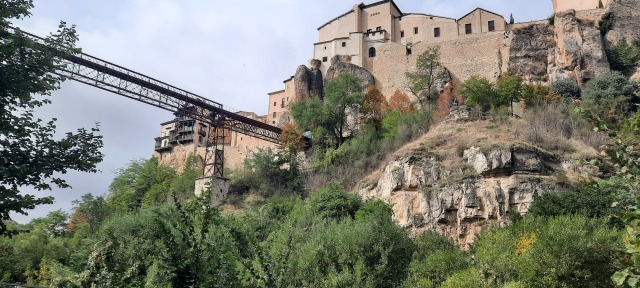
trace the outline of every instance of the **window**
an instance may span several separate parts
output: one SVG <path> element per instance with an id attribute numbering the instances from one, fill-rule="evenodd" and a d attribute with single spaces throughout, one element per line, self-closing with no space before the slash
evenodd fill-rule
<path id="1" fill-rule="evenodd" d="M 379 25 L 377 28 L 376 26 L 376 31 L 381 31 L 382 29 L 381 25 L 380 27 Z"/>
<path id="2" fill-rule="evenodd" d="M 322 62 L 327 62 L 327 57 L 323 57 L 322 60 Z M 275 106 L 275 105 L 274 104 L 274 106 Z"/>
<path id="3" fill-rule="evenodd" d="M 441 28 L 438 27 L 434 28 L 434 37 L 440 37 L 440 29 Z"/>
<path id="4" fill-rule="evenodd" d="M 376 57 L 376 49 L 374 47 L 370 47 L 372 48 L 369 48 L 369 57 Z"/>
<path id="5" fill-rule="evenodd" d="M 414 27 L 414 34 L 418 34 L 418 27 Z"/>
<path id="6" fill-rule="evenodd" d="M 161 147 L 167 147 L 169 142 L 169 140 L 167 139 L 163 139 L 161 143 Z"/>
<path id="7" fill-rule="evenodd" d="M 273 112 L 273 118 L 277 117 L 276 116 L 276 112 Z"/>
<path id="8" fill-rule="evenodd" d="M 275 125 L 277 123 L 275 121 L 271 121 L 273 122 L 271 123 Z"/>
<path id="9" fill-rule="evenodd" d="M 328 49 L 326 48 L 328 47 L 324 46 L 324 50 Z"/>
<path id="10" fill-rule="evenodd" d="M 465 34 L 472 34 L 472 24 L 465 24 Z"/>
<path id="11" fill-rule="evenodd" d="M 346 42 L 342 42 L 342 47 L 346 47 Z"/>
<path id="12" fill-rule="evenodd" d="M 492 19 L 492 21 L 488 21 L 488 30 L 491 31 L 495 31 L 495 23 Z"/>
<path id="13" fill-rule="evenodd" d="M 402 31 L 404 30 L 400 31 L 400 37 L 404 37 L 404 31 Z"/>
<path id="14" fill-rule="evenodd" d="M 410 46 L 406 46 L 406 53 L 407 55 L 411 55 L 412 53 L 412 48 Z"/>
<path id="15" fill-rule="evenodd" d="M 274 102 L 273 106 L 276 106 L 277 104 L 277 102 Z"/>

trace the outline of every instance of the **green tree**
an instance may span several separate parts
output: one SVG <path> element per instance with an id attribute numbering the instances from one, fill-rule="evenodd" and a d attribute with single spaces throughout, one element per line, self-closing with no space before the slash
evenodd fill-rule
<path id="1" fill-rule="evenodd" d="M 596 8 L 604 8 L 604 6 L 602 0 L 599 0 L 598 7 Z"/>
<path id="2" fill-rule="evenodd" d="M 483 111 L 487 111 L 493 106 L 495 102 L 497 97 L 497 93 L 494 87 L 488 79 L 476 76 L 473 76 L 461 84 L 460 88 L 460 92 L 464 97 L 465 104 L 472 105 L 480 107 Z"/>
<path id="3" fill-rule="evenodd" d="M 576 82 L 570 79 L 562 79 L 552 82 L 549 86 L 549 90 L 557 94 L 570 99 L 576 99 L 581 97 L 581 92 L 580 88 Z"/>
<path id="4" fill-rule="evenodd" d="M 604 73 L 588 82 L 582 94 L 583 103 L 582 107 L 586 112 L 598 117 L 610 125 L 619 126 L 627 117 L 631 116 L 631 112 L 638 108 L 633 104 L 640 103 L 640 98 L 637 94 L 640 88 L 640 83 L 630 80 L 619 72 Z"/>
<path id="5" fill-rule="evenodd" d="M 304 189 L 299 164 L 295 157 L 290 157 L 288 151 L 268 149 L 260 149 L 254 153 L 244 161 L 244 170 L 232 182 L 228 193 L 240 195 L 251 191 L 266 197 L 275 196 L 283 196 L 298 195 L 302 193 Z"/>
<path id="6" fill-rule="evenodd" d="M 514 24 L 515 22 L 514 18 L 512 13 L 511 12 L 510 17 L 509 24 Z"/>
<path id="7" fill-rule="evenodd" d="M 72 232 L 80 226 L 86 224 L 89 228 L 91 234 L 95 233 L 104 220 L 110 215 L 111 211 L 108 206 L 105 198 L 101 196 L 95 197 L 89 193 L 81 196 L 81 199 L 73 201 L 74 206 L 74 210 L 70 218 L 69 223 L 66 229 Z"/>
<path id="8" fill-rule="evenodd" d="M 416 70 L 413 72 L 406 72 L 405 75 L 408 80 L 408 88 L 418 99 L 423 109 L 438 98 L 439 92 L 437 85 L 440 84 L 444 85 L 444 84 L 448 79 L 448 73 L 440 61 L 440 47 L 438 46 L 428 48 L 416 59 Z"/>
<path id="9" fill-rule="evenodd" d="M 498 107 L 503 106 L 509 104 L 511 108 L 511 113 L 513 116 L 514 110 L 513 103 L 521 100 L 523 89 L 523 79 L 519 76 L 513 75 L 508 73 L 504 73 L 496 82 L 496 92 L 498 96 L 498 101 L 494 101 L 494 107 Z"/>
<path id="10" fill-rule="evenodd" d="M 466 255 L 450 240 L 434 232 L 428 232 L 418 237 L 415 241 L 413 257 L 409 266 L 409 274 L 405 282 L 405 287 L 437 287 L 451 275 L 470 266 L 470 258 Z"/>
<path id="11" fill-rule="evenodd" d="M 322 142 L 322 134 L 327 133 L 333 138 L 333 144 L 336 148 L 340 146 L 346 138 L 348 133 L 352 133 L 355 128 L 355 118 L 350 116 L 359 111 L 363 101 L 364 96 L 358 78 L 350 74 L 342 74 L 327 83 L 324 89 L 324 99 L 312 98 L 296 102 L 291 105 L 291 113 L 300 130 L 314 129 L 314 140 L 316 139 L 328 147 L 330 144 Z"/>
<path id="12" fill-rule="evenodd" d="M 20 193 L 20 187 L 30 186 L 37 190 L 50 190 L 54 186 L 65 188 L 69 187 L 66 181 L 55 175 L 72 170 L 87 172 L 96 172 L 96 164 L 103 160 L 103 156 L 99 150 L 102 146 L 102 137 L 96 134 L 100 130 L 96 127 L 89 130 L 79 128 L 76 133 L 68 132 L 61 139 L 55 140 L 56 131 L 55 118 L 45 122 L 34 117 L 34 109 L 50 103 L 51 92 L 58 89 L 64 78 L 53 73 L 64 64 L 56 57 L 56 53 L 78 53 L 78 49 L 74 48 L 77 37 L 74 26 L 68 27 L 62 21 L 57 32 L 46 38 L 45 42 L 58 50 L 46 49 L 23 35 L 20 30 L 13 31 L 10 27 L 12 19 L 21 19 L 30 16 L 29 10 L 33 7 L 32 0 L 16 0 L 0 5 L 0 95 L 0 157 L 4 163 L 0 168 L 0 194 L 2 198 L 0 205 L 0 235 L 12 234 L 16 231 L 8 231 L 5 222 L 10 219 L 9 212 L 27 214 L 26 210 L 33 209 L 38 205 L 52 203 L 53 197 L 38 198 L 33 195 Z"/>
<path id="13" fill-rule="evenodd" d="M 631 76 L 635 73 L 637 68 L 640 63 L 640 46 L 638 42 L 632 43 L 628 43 L 626 39 L 622 38 L 613 48 L 607 49 L 607 56 L 612 70 L 620 72 L 627 77 Z"/>

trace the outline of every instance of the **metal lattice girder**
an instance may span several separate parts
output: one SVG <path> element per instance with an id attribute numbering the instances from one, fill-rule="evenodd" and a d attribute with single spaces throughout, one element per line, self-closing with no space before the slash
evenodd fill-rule
<path id="1" fill-rule="evenodd" d="M 202 97 L 153 78 L 87 54 L 81 53 L 74 54 L 60 53 L 60 58 L 64 59 L 63 65 L 57 73 L 70 79 L 108 91 L 148 104 L 173 112 L 185 114 L 186 110 L 195 119 L 209 124 L 213 127 L 219 127 L 274 143 L 278 144 L 280 140 L 281 129 L 253 119 L 225 110 L 222 104 Z M 43 38 L 22 31 L 21 33 L 34 41 L 43 45 L 48 45 Z M 197 107 L 197 109 L 184 109 L 188 107 Z M 51 47 L 47 46 L 48 49 L 56 49 Z"/>

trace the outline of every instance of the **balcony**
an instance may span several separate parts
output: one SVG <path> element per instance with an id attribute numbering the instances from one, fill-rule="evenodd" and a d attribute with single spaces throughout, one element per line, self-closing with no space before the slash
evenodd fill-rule
<path id="1" fill-rule="evenodd" d="M 378 31 L 373 31 L 365 32 L 364 34 L 366 42 L 367 41 L 384 42 L 389 41 L 390 37 L 389 33 L 385 30 L 376 30 Z"/>
<path id="2" fill-rule="evenodd" d="M 207 133 L 207 128 L 201 127 L 198 130 L 198 134 L 199 134 L 206 137 Z"/>
<path id="3" fill-rule="evenodd" d="M 193 126 L 184 126 L 180 125 L 182 126 L 178 126 L 176 130 L 177 130 L 178 133 L 186 133 L 195 131 Z"/>
<path id="4" fill-rule="evenodd" d="M 162 137 L 158 137 L 154 139 L 155 141 L 155 151 L 160 152 L 171 150 L 172 148 L 169 144 L 169 136 L 166 136 Z"/>

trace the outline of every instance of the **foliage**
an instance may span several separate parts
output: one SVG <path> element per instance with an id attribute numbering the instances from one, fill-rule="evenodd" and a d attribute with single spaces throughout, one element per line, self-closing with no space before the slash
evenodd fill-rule
<path id="1" fill-rule="evenodd" d="M 615 22 L 615 17 L 613 13 L 614 12 L 606 12 L 599 21 L 598 24 L 602 36 L 603 36 L 613 29 Z"/>
<path id="2" fill-rule="evenodd" d="M 338 183 L 332 183 L 323 188 L 312 193 L 309 199 L 309 206 L 312 211 L 316 212 L 318 216 L 324 219 L 334 218 L 335 219 L 340 219 L 345 217 L 354 218 L 356 213 L 362 205 L 362 202 L 359 196 L 349 193 Z"/>
<path id="3" fill-rule="evenodd" d="M 498 96 L 496 91 L 494 87 L 488 79 L 476 76 L 473 76 L 461 84 L 460 89 L 460 94 L 462 94 L 465 100 L 465 104 L 480 107 L 483 111 L 487 111 L 498 102 L 497 100 Z"/>
<path id="4" fill-rule="evenodd" d="M 455 105 L 461 105 L 464 101 L 461 95 L 457 91 L 457 86 L 453 81 L 445 86 L 443 91 L 438 98 L 436 110 L 437 110 L 436 117 L 443 118 L 449 115 L 451 107 Z"/>
<path id="5" fill-rule="evenodd" d="M 580 88 L 576 82 L 570 79 L 563 79 L 552 82 L 548 87 L 550 91 L 554 93 L 562 96 L 567 98 L 574 99 L 580 98 L 581 94 Z"/>
<path id="6" fill-rule="evenodd" d="M 446 281 L 444 281 L 440 287 L 445 288 L 456 288 L 460 287 L 479 288 L 486 288 L 491 287 L 488 281 L 484 279 L 482 273 L 478 269 L 470 268 L 465 270 L 459 271 L 450 276 Z"/>
<path id="7" fill-rule="evenodd" d="M 406 72 L 405 75 L 407 77 L 409 90 L 417 97 L 423 109 L 425 109 L 432 102 L 436 100 L 439 93 L 437 85 L 440 83 L 444 84 L 448 77 L 446 70 L 440 61 L 440 47 L 438 46 L 428 48 L 416 59 L 416 70 L 412 72 Z"/>
<path id="8" fill-rule="evenodd" d="M 118 211 L 124 212 L 138 210 L 144 203 L 148 204 L 160 202 L 161 194 L 165 193 L 171 185 L 176 173 L 173 169 L 167 166 L 160 165 L 157 158 L 153 157 L 148 160 L 139 159 L 131 161 L 127 166 L 116 171 L 116 175 L 109 188 L 110 192 L 107 200 L 109 205 Z M 193 187 L 190 192 L 193 193 Z"/>
<path id="9" fill-rule="evenodd" d="M 627 204 L 632 204 L 631 202 L 635 195 L 629 195 L 629 187 L 622 181 L 614 179 L 607 181 L 602 181 L 594 183 L 583 184 L 572 190 L 556 193 L 549 193 L 535 199 L 527 213 L 534 216 L 556 216 L 570 214 L 582 214 L 596 218 L 606 218 L 621 212 L 620 207 L 612 207 L 611 204 L 616 201 L 621 201 Z"/>
<path id="10" fill-rule="evenodd" d="M 100 196 L 96 197 L 89 193 L 89 194 L 82 195 L 80 200 L 74 200 L 73 203 L 75 205 L 74 210 L 66 227 L 68 231 L 73 231 L 77 229 L 82 225 L 88 225 L 91 233 L 96 233 L 101 223 L 108 218 L 111 212 L 104 197 Z"/>
<path id="11" fill-rule="evenodd" d="M 52 204 L 53 197 L 37 198 L 33 195 L 20 193 L 20 187 L 32 187 L 36 190 L 51 190 L 53 185 L 64 189 L 69 187 L 66 181 L 58 176 L 72 170 L 84 172 L 96 172 L 96 164 L 103 160 L 103 154 L 98 150 L 104 145 L 97 126 L 89 130 L 79 128 L 75 133 L 69 132 L 59 139 L 55 138 L 56 132 L 55 118 L 47 122 L 34 117 L 34 109 L 52 102 L 47 98 L 66 78 L 52 73 L 64 65 L 55 53 L 72 54 L 79 52 L 75 47 L 77 36 L 74 26 L 68 27 L 62 21 L 57 31 L 45 39 L 46 44 L 56 49 L 47 49 L 24 36 L 20 30 L 10 33 L 11 19 L 21 19 L 30 16 L 29 9 L 33 7 L 32 1 L 19 0 L 0 6 L 0 60 L 0 108 L 0 132 L 3 136 L 0 140 L 0 157 L 4 161 L 0 171 L 0 194 L 4 200 L 0 202 L 0 235 L 12 235 L 17 231 L 9 231 L 5 222 L 10 219 L 9 213 L 14 212 L 27 215 L 26 210 L 33 209 L 39 204 Z"/>
<path id="12" fill-rule="evenodd" d="M 528 216 L 505 229 L 494 229 L 480 234 L 471 248 L 477 262 L 477 267 L 487 278 L 499 284 L 516 281 L 527 287 L 605 287 L 610 285 L 610 277 L 618 267 L 617 259 L 620 255 L 621 241 L 619 232 L 608 226 L 605 220 L 578 215 L 565 215 L 551 218 L 544 217 Z"/>
<path id="13" fill-rule="evenodd" d="M 455 273 L 469 267 L 470 263 L 469 257 L 462 252 L 452 241 L 434 232 L 426 232 L 415 240 L 415 248 L 409 268 L 409 274 L 405 282 L 405 287 L 437 287 L 450 276 Z"/>
<path id="14" fill-rule="evenodd" d="M 520 101 L 522 95 L 523 85 L 523 79 L 519 76 L 514 75 L 507 73 L 498 78 L 496 82 L 496 90 L 497 98 L 494 102 L 492 106 L 497 107 L 505 106 L 510 104 L 511 108 L 511 115 L 514 112 L 513 103 Z"/>
<path id="15" fill-rule="evenodd" d="M 292 153 L 296 153 L 303 150 L 306 144 L 301 132 L 291 123 L 286 123 L 282 128 L 282 132 L 280 138 L 280 142 L 282 147 L 288 150 Z"/>
<path id="16" fill-rule="evenodd" d="M 637 68 L 640 63 L 640 42 L 628 43 L 626 39 L 622 38 L 613 48 L 607 49 L 607 56 L 612 70 L 618 71 L 627 77 L 631 76 L 635 73 Z"/>
<path id="17" fill-rule="evenodd" d="M 553 100 L 552 96 L 556 93 L 550 93 L 550 89 L 543 85 L 531 84 L 524 84 L 522 91 L 522 100 L 524 103 L 525 108 L 531 108 L 542 105 L 548 103 Z"/>
<path id="18" fill-rule="evenodd" d="M 514 18 L 512 13 L 511 12 L 510 17 L 509 24 L 514 24 L 515 22 Z"/>
<path id="19" fill-rule="evenodd" d="M 348 118 L 353 112 L 358 112 L 362 104 L 364 96 L 358 78 L 350 74 L 344 74 L 340 75 L 326 84 L 324 88 L 324 99 L 312 98 L 295 102 L 291 106 L 291 113 L 300 130 L 309 130 L 313 129 L 314 142 L 326 147 L 332 145 L 337 148 L 345 141 L 348 133 L 352 133 L 355 128 L 355 121 Z M 328 134 L 334 141 L 330 141 L 323 139 L 322 134 Z"/>
<path id="20" fill-rule="evenodd" d="M 602 0 L 599 0 L 599 2 L 597 8 L 604 8 L 604 4 L 603 4 Z"/>
<path id="21" fill-rule="evenodd" d="M 366 124 L 370 123 L 377 127 L 379 127 L 386 111 L 388 104 L 384 96 L 375 86 L 371 86 L 367 91 L 364 97 L 363 103 L 360 109 L 361 117 L 363 120 L 362 122 Z"/>
<path id="22" fill-rule="evenodd" d="M 621 121 L 630 116 L 630 112 L 637 108 L 631 105 L 635 103 L 640 103 L 640 98 L 637 94 L 640 88 L 640 84 L 627 78 L 619 72 L 604 73 L 588 82 L 582 96 L 583 100 L 583 109 L 594 115 L 599 117 L 610 125 L 619 125 Z"/>
<path id="23" fill-rule="evenodd" d="M 294 195 L 303 193 L 303 185 L 298 162 L 294 155 L 282 150 L 274 150 L 270 148 L 260 149 L 253 153 L 244 161 L 244 171 L 233 180 L 229 189 L 229 194 L 244 194 L 250 191 L 255 192 L 263 196 L 283 195 Z"/>
<path id="24" fill-rule="evenodd" d="M 406 113 L 410 113 L 415 112 L 415 108 L 413 104 L 407 95 L 399 90 L 396 90 L 392 96 L 389 100 L 388 107 L 387 111 L 400 111 Z"/>

